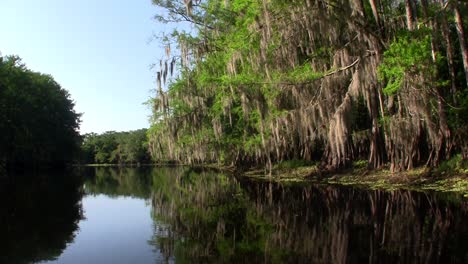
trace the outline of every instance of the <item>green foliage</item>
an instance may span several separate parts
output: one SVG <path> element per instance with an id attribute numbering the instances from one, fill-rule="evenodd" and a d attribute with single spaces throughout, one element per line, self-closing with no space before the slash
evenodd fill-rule
<path id="1" fill-rule="evenodd" d="M 151 161 L 147 150 L 148 148 L 146 134 L 148 129 L 140 129 L 135 131 L 121 132 L 109 131 L 99 135 L 94 133 L 85 134 L 83 137 L 83 143 L 81 147 L 81 157 L 80 162 L 87 164 L 95 163 L 98 164 L 128 164 L 147 163 Z"/>
<path id="2" fill-rule="evenodd" d="M 183 262 L 229 263 L 236 262 L 248 256 L 261 257 L 265 254 L 276 255 L 276 251 L 265 247 L 274 229 L 272 224 L 264 219 L 262 215 L 255 211 L 249 202 L 248 197 L 239 184 L 231 176 L 205 171 L 198 171 L 192 168 L 160 168 L 154 170 L 152 179 L 153 215 L 156 221 L 170 224 L 175 234 L 171 239 L 175 246 L 175 255 L 178 262 Z M 172 241 L 159 237 L 153 243 L 161 247 Z"/>
<path id="3" fill-rule="evenodd" d="M 367 167 L 367 160 L 356 160 L 358 161 L 354 161 L 353 164 L 353 168 L 356 169 L 362 169 Z"/>
<path id="4" fill-rule="evenodd" d="M 454 95 L 456 99 L 458 104 L 457 107 L 448 107 L 448 122 L 451 128 L 455 131 L 465 131 L 468 126 L 468 118 L 460 118 L 463 117 L 467 117 L 468 115 L 468 88 L 466 88 L 462 91 L 461 91 Z"/>
<path id="5" fill-rule="evenodd" d="M 356 2 L 342 0 L 324 3 L 317 1 L 205 0 L 186 8 L 181 2 L 156 0 L 152 2 L 168 11 L 160 15 L 160 22 L 183 21 L 194 24 L 191 32 L 176 29 L 171 36 L 164 36 L 164 44 L 173 47 L 175 42 L 178 50 L 172 50 L 168 60 L 177 60 L 177 75 L 154 97 L 152 125 L 148 132 L 150 151 L 154 159 L 162 161 L 175 161 L 185 163 L 220 163 L 245 167 L 271 164 L 279 161 L 291 159 L 321 159 L 328 169 L 351 166 L 353 160 L 369 160 L 369 167 L 378 168 L 389 160 L 396 171 L 423 164 L 438 163 L 437 157 L 445 156 L 434 135 L 446 128 L 461 131 L 465 128 L 466 92 L 463 88 L 463 68 L 457 48 L 455 55 L 456 83 L 452 84 L 445 56 L 448 51 L 440 23 L 440 4 L 429 4 L 427 12 L 422 10 L 422 2 L 416 2 L 418 28 L 410 31 L 404 23 L 406 14 L 404 2 L 392 0 L 380 2 L 376 18 L 371 7 L 372 1 L 363 1 L 362 10 Z M 455 23 L 449 19 L 450 36 L 456 44 Z M 459 152 L 463 143 L 456 142 L 452 153 Z M 451 138 L 447 136 L 442 144 L 451 145 Z M 454 95 L 449 95 L 449 88 L 456 91 Z M 160 64 L 163 77 L 166 69 Z M 442 153 L 433 154 L 437 148 Z"/>
<path id="6" fill-rule="evenodd" d="M 459 154 L 457 155 L 456 155 L 450 159 L 442 162 L 440 165 L 437 169 L 439 173 L 450 174 L 462 174 L 460 173 L 468 174 L 468 160 L 466 160 L 462 159 L 461 155 Z"/>
<path id="7" fill-rule="evenodd" d="M 313 71 L 311 66 L 310 63 L 306 62 L 305 63 L 301 65 L 294 68 L 287 72 L 279 72 L 274 75 L 274 79 L 278 82 L 300 83 L 304 83 L 312 81 L 320 78 L 324 76 L 324 73 L 318 73 Z"/>
<path id="8" fill-rule="evenodd" d="M 78 149 L 80 140 L 78 132 L 80 115 L 74 111 L 74 103 L 70 98 L 70 94 L 55 81 L 52 76 L 31 71 L 24 65 L 19 57 L 13 56 L 0 57 L 0 130 L 3 134 L 0 138 L 0 162 L 4 162 L 13 167 L 24 167 L 63 166 L 73 160 Z"/>
<path id="9" fill-rule="evenodd" d="M 275 165 L 275 169 L 280 170 L 294 169 L 302 167 L 309 166 L 313 165 L 313 163 L 309 161 L 293 159 L 293 160 L 282 161 Z"/>
<path id="10" fill-rule="evenodd" d="M 419 32 L 412 32 L 411 34 L 405 31 L 399 34 L 394 42 L 390 44 L 390 46 L 388 50 L 384 52 L 384 60 L 378 69 L 378 73 L 381 80 L 387 80 L 387 83 L 383 90 L 386 94 L 391 95 L 396 93 L 401 87 L 405 78 L 405 75 L 411 75 L 430 72 L 431 75 L 435 69 L 431 59 L 431 37 L 427 32 L 427 30 L 422 30 Z"/>

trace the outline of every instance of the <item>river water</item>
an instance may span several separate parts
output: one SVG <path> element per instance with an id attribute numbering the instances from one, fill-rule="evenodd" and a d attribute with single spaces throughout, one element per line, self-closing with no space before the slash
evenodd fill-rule
<path id="1" fill-rule="evenodd" d="M 0 188 L 0 263 L 468 263 L 468 199 L 456 194 L 444 193 L 428 193 L 400 190 L 391 192 L 330 185 L 304 184 L 279 184 L 233 177 L 222 173 L 184 167 L 157 167 L 153 168 L 88 168 L 64 175 L 14 176 L 15 180 L 2 181 Z"/>

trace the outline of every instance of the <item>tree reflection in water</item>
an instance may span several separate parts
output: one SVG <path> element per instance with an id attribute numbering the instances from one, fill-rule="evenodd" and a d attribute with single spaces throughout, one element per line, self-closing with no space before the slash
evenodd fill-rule
<path id="1" fill-rule="evenodd" d="M 53 260 L 59 257 L 68 244 L 73 241 L 79 222 L 83 217 L 81 201 L 82 195 L 81 182 L 75 177 L 71 175 L 62 175 L 51 174 L 45 175 L 39 174 L 34 176 L 26 175 L 16 175 L 0 183 L 0 263 L 26 263 Z"/>
<path id="2" fill-rule="evenodd" d="M 83 168 L 82 173 L 85 179 L 86 194 L 95 195 L 103 194 L 111 197 L 126 196 L 135 198 L 148 199 L 150 198 L 151 188 L 151 173 L 154 168 L 148 167 L 133 168 L 127 167 L 122 167 L 118 168 L 110 167 L 93 167 L 91 168 Z"/>
<path id="3" fill-rule="evenodd" d="M 468 239 L 468 200 L 458 195 L 414 192 L 404 190 L 388 192 L 339 186 L 308 184 L 280 184 L 233 177 L 212 171 L 183 167 L 163 167 L 159 168 L 93 168 L 82 172 L 85 184 L 73 177 L 15 177 L 13 181 L 5 181 L 0 184 L 0 263 L 28 263 L 56 259 L 74 238 L 80 220 L 83 216 L 81 201 L 83 193 L 87 195 L 127 196 L 147 200 L 151 205 L 154 224 L 154 234 L 149 243 L 170 262 L 185 263 L 259 263 L 435 263 L 439 262 L 458 263 L 468 263 L 468 253 L 466 246 Z"/>
<path id="4" fill-rule="evenodd" d="M 465 247 L 468 240 L 468 202 L 460 196 L 449 194 L 432 194 L 401 190 L 389 192 L 377 190 L 365 190 L 348 187 L 317 185 L 278 184 L 244 179 L 238 180 L 219 173 L 192 169 L 166 168 L 153 171 L 152 206 L 157 229 L 152 242 L 168 259 L 174 258 L 180 263 L 207 262 L 271 262 L 356 263 L 431 263 L 435 262 L 468 263 L 468 252 Z"/>

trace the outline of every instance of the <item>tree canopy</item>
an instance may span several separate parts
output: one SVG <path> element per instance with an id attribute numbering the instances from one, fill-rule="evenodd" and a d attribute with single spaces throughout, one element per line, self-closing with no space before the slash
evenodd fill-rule
<path id="1" fill-rule="evenodd" d="M 157 74 L 157 94 L 153 100 L 153 124 L 149 131 L 149 147 L 154 159 L 194 163 L 203 162 L 217 162 L 239 166 L 264 165 L 290 159 L 319 160 L 324 168 L 334 170 L 349 166 L 353 160 L 366 159 L 370 168 L 379 168 L 388 163 L 393 171 L 404 170 L 420 165 L 434 166 L 458 153 L 464 158 L 468 158 L 468 145 L 466 140 L 468 95 L 466 74 L 468 65 L 464 32 L 467 7 L 464 1 L 368 0 L 316 0 L 205 0 L 171 1 L 153 0 L 154 4 L 164 8 L 166 12 L 155 16 L 161 22 L 187 22 L 193 25 L 193 31 L 175 30 L 171 35 L 163 38 L 167 54 L 160 62 Z"/>
<path id="2" fill-rule="evenodd" d="M 148 152 L 146 133 L 147 129 L 133 130 L 135 131 L 121 132 L 110 131 L 100 134 L 92 133 L 84 134 L 83 143 L 81 147 L 81 163 L 85 163 L 89 164 L 93 163 L 98 164 L 134 164 L 147 163 L 152 162 Z"/>
<path id="3" fill-rule="evenodd" d="M 35 72 L 27 68 L 18 56 L 6 56 L 0 58 L 0 165 L 18 168 L 29 168 L 45 166 L 63 166 L 72 161 L 78 150 L 80 139 L 78 131 L 80 122 L 80 115 L 74 111 L 74 104 L 67 90 L 63 89 L 50 75 Z"/>

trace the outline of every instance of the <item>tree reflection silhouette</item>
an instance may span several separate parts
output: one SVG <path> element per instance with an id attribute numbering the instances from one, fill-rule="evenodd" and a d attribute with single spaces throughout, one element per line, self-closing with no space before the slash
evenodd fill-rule
<path id="1" fill-rule="evenodd" d="M 0 263 L 29 263 L 56 259 L 60 256 L 67 245 L 72 242 L 78 227 L 78 223 L 83 217 L 81 201 L 82 196 L 81 183 L 77 178 L 70 175 L 52 175 L 37 175 L 33 177 L 26 175 L 17 176 L 6 180 L 0 184 L 0 230 Z"/>
<path id="2" fill-rule="evenodd" d="M 340 186 L 280 184 L 243 179 L 239 180 L 217 173 L 204 171 L 196 172 L 190 169 L 161 169 L 153 171 L 153 188 L 152 199 L 153 215 L 158 227 L 151 243 L 169 258 L 174 257 L 179 263 L 224 262 L 270 262 L 359 263 L 363 262 L 378 263 L 426 263 L 446 261 L 453 263 L 467 263 L 468 257 L 465 244 L 468 240 L 468 202 L 463 197 L 452 194 L 432 194 L 402 190 L 389 192 L 378 190 L 366 190 Z"/>

